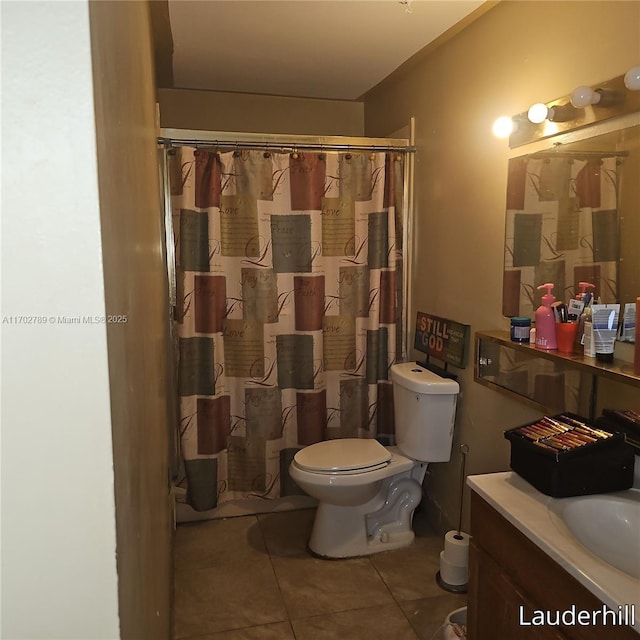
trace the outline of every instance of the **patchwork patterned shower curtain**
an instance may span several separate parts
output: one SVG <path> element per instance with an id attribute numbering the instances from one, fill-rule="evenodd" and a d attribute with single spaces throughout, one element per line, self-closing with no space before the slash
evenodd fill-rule
<path id="1" fill-rule="evenodd" d="M 241 498 L 271 499 L 301 492 L 288 475 L 288 465 L 299 448 L 326 439 L 348 437 L 376 438 L 393 444 L 394 430 L 390 365 L 402 358 L 403 261 L 402 257 L 404 156 L 395 153 L 228 151 L 183 147 L 169 150 L 178 296 L 180 432 L 189 503 L 196 510 L 212 509 L 223 502 Z"/>
<path id="2" fill-rule="evenodd" d="M 567 157 L 523 157 L 510 160 L 508 176 L 504 282 L 503 287 L 503 314 L 507 316 L 533 316 L 545 291 L 538 291 L 536 286 L 549 282 L 556 284 L 553 293 L 557 299 L 565 301 L 579 292 L 578 283 L 584 281 L 595 284 L 594 296 L 604 303 L 617 302 L 617 268 L 619 255 L 617 199 L 618 175 L 616 158 L 592 154 L 586 159 Z"/>

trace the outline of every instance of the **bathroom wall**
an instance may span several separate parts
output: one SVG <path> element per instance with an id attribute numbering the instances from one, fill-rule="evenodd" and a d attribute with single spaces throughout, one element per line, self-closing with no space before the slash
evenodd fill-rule
<path id="1" fill-rule="evenodd" d="M 105 315 L 88 2 L 5 2 L 2 6 L 2 496 L 2 616 L 0 637 L 15 640 L 112 640 L 119 637 L 113 461 L 108 370 L 107 332 L 104 324 L 75 323 L 76 318 Z"/>
<path id="2" fill-rule="evenodd" d="M 328 135 L 362 136 L 364 131 L 363 106 L 362 102 L 300 98 L 224 92 L 177 89 L 158 89 L 158 99 L 160 107 L 161 127 L 172 128 L 221 131 L 312 135 Z"/>
<path id="3" fill-rule="evenodd" d="M 174 415 L 175 390 L 168 365 L 170 351 L 168 289 L 164 258 L 163 210 L 160 199 L 156 137 L 154 79 L 147 2 L 89 2 L 95 98 L 101 233 L 106 313 L 115 319 L 106 325 L 107 335 L 115 484 L 120 631 L 122 640 L 168 640 L 171 636 L 171 550 L 172 520 L 169 493 L 169 443 L 175 423 L 169 416 Z"/>
<path id="4" fill-rule="evenodd" d="M 147 5 L 143 2 L 77 2 L 5 2 L 2 7 L 2 474 L 2 638 L 17 640 L 166 640 L 170 639 L 170 516 L 168 482 L 167 367 L 167 317 L 154 122 L 155 113 Z M 117 314 L 127 322 L 105 322 L 108 316 Z"/>
<path id="5" fill-rule="evenodd" d="M 638 35 L 640 28 L 640 2 L 522 2 L 506 0 L 500 3 L 440 47 L 413 58 L 364 96 L 366 136 L 381 136 L 402 126 L 412 116 L 416 117 L 415 208 L 413 308 L 470 324 L 473 331 L 490 328 L 509 328 L 501 310 L 506 174 L 509 151 L 507 141 L 494 138 L 490 130 L 495 117 L 523 112 L 534 102 L 545 102 L 569 93 L 577 84 L 593 84 L 622 74 L 638 62 Z M 469 444 L 468 474 L 508 469 L 508 446 L 502 435 L 503 430 L 536 417 L 538 412 L 474 383 L 472 354 L 466 369 L 460 371 L 462 395 L 458 413 L 454 447 L 463 442 Z M 450 463 L 432 465 L 427 482 L 435 524 L 445 529 L 457 522 L 460 460 L 457 449 Z"/>

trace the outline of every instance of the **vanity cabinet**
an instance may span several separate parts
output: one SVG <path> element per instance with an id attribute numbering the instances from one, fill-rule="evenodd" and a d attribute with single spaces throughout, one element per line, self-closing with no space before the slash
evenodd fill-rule
<path id="1" fill-rule="evenodd" d="M 639 640 L 640 636 L 629 626 L 529 626 L 520 624 L 521 620 L 530 622 L 534 611 L 565 611 L 575 605 L 577 611 L 593 611 L 602 609 L 602 603 L 538 547 L 512 525 L 481 497 L 472 490 L 471 497 L 471 535 L 469 564 L 470 572 L 468 591 L 468 640 Z"/>

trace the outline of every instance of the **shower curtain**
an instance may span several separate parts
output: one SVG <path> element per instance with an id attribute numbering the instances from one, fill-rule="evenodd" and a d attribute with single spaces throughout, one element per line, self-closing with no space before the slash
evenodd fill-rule
<path id="1" fill-rule="evenodd" d="M 600 298 L 603 303 L 617 302 L 617 270 L 619 257 L 617 200 L 618 186 L 618 159 L 593 152 L 587 157 L 520 157 L 509 160 L 503 295 L 503 315 L 532 317 L 545 291 L 536 290 L 538 285 L 550 282 L 555 283 L 554 294 L 558 300 L 567 300 L 579 293 L 578 282 L 583 281 L 595 284 L 594 299 Z"/>
<path id="2" fill-rule="evenodd" d="M 182 146 L 169 149 L 171 200 L 176 260 L 177 302 L 176 317 L 179 346 L 178 387 L 180 406 L 179 428 L 189 504 L 196 510 L 208 510 L 233 499 L 270 499 L 302 493 L 288 475 L 288 466 L 298 449 L 325 439 L 350 437 L 375 438 L 388 445 L 394 442 L 393 401 L 389 370 L 394 361 L 402 360 L 404 155 L 393 152 L 367 152 L 231 150 Z"/>

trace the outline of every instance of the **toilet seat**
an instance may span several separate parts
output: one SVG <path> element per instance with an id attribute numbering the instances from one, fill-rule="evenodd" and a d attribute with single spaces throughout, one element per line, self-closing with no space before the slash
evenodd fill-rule
<path id="1" fill-rule="evenodd" d="M 324 441 L 308 446 L 297 452 L 294 457 L 295 464 L 302 470 L 313 473 L 339 475 L 359 474 L 377 470 L 388 466 L 391 459 L 391 453 L 376 440 L 369 439 L 346 438 Z"/>

